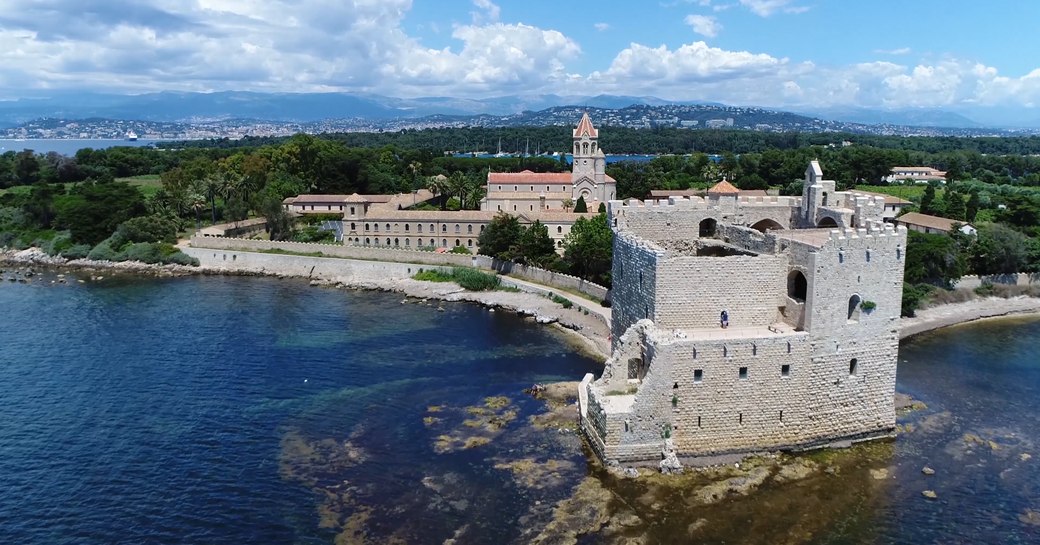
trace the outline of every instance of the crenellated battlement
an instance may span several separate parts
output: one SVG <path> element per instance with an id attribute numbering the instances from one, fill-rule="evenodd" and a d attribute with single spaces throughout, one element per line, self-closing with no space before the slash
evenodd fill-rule
<path id="1" fill-rule="evenodd" d="M 867 228 L 859 228 L 831 229 L 830 234 L 830 242 L 835 246 L 843 248 L 857 247 L 862 248 L 874 248 L 895 247 L 899 245 L 905 245 L 906 230 L 904 226 L 896 227 L 890 224 L 877 222 L 869 224 Z"/>

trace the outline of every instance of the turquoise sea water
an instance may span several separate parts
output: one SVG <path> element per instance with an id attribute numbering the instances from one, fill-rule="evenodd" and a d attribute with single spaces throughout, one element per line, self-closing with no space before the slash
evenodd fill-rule
<path id="1" fill-rule="evenodd" d="M 578 379 L 598 363 L 577 355 L 556 333 L 510 314 L 468 305 L 401 304 L 401 295 L 316 289 L 301 282 L 260 278 L 106 279 L 99 282 L 52 284 L 53 274 L 27 284 L 2 282 L 0 294 L 0 544 L 87 544 L 358 543 L 526 543 L 553 519 L 553 507 L 590 475 L 600 479 L 604 472 L 589 464 L 574 433 L 532 426 L 529 418 L 545 408 L 521 391 L 532 383 Z M 988 322 L 921 336 L 902 345 L 898 386 L 929 406 L 899 418 L 903 431 L 894 442 L 874 446 L 865 460 L 799 483 L 777 486 L 706 509 L 657 505 L 689 494 L 682 490 L 659 493 L 636 488 L 646 485 L 602 477 L 613 506 L 668 514 L 645 517 L 629 534 L 646 536 L 644 543 L 1039 543 L 1040 531 L 1028 514 L 1040 506 L 1040 320 Z M 581 543 L 623 543 L 603 529 L 582 538 Z M 870 479 L 868 469 L 886 469 L 885 479 Z M 925 489 L 937 492 L 936 501 L 921 497 Z"/>
<path id="2" fill-rule="evenodd" d="M 103 149 L 118 146 L 145 147 L 160 141 L 147 139 L 140 139 L 133 141 L 121 139 L 0 139 L 0 154 L 10 151 L 17 152 L 27 149 L 40 153 L 56 152 L 63 155 L 72 156 L 79 150 L 84 148 Z"/>

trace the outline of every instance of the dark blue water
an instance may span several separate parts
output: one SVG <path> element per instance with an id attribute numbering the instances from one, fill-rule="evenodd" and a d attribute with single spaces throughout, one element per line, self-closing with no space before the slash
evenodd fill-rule
<path id="1" fill-rule="evenodd" d="M 445 310 L 400 303 L 401 295 L 322 290 L 298 282 L 239 278 L 131 279 L 53 285 L 45 278 L 28 285 L 4 282 L 0 287 L 0 485 L 0 543 L 156 543 L 327 543 L 360 521 L 374 543 L 393 535 L 408 542 L 441 543 L 464 525 L 471 541 L 494 541 L 517 532 L 514 520 L 528 510 L 529 497 L 490 462 L 504 451 L 553 450 L 556 430 L 515 438 L 503 435 L 488 445 L 437 454 L 436 436 L 455 432 L 462 420 L 457 408 L 482 405 L 486 396 L 505 395 L 519 416 L 505 427 L 520 430 L 541 405 L 520 392 L 534 382 L 578 378 L 595 367 L 592 361 L 574 354 L 554 333 L 513 316 L 468 305 L 448 305 Z M 430 406 L 441 406 L 442 424 L 424 425 Z M 569 448 L 578 475 L 584 471 L 579 449 Z"/>
<path id="2" fill-rule="evenodd" d="M 256 278 L 106 279 L 100 282 L 53 284 L 49 275 L 27 284 L 0 283 L 0 544 L 16 544 L 420 543 L 526 543 L 551 521 L 553 507 L 591 472 L 574 434 L 532 427 L 527 418 L 544 410 L 543 404 L 520 393 L 530 383 L 577 379 L 598 365 L 575 354 L 557 334 L 506 313 L 490 313 L 476 306 L 401 304 L 401 295 L 318 289 L 299 282 Z M 921 336 L 902 344 L 898 385 L 929 407 L 900 417 L 901 432 L 897 440 L 822 458 L 838 470 L 705 508 L 683 508 L 687 490 L 658 491 L 653 481 L 602 480 L 616 495 L 612 510 L 638 512 L 645 520 L 623 532 L 607 529 L 583 538 L 585 544 L 645 535 L 652 543 L 686 543 L 696 534 L 709 543 L 1015 544 L 1040 543 L 1040 527 L 1030 514 L 1040 510 L 1040 320 L 986 322 Z M 552 470 L 525 476 L 508 468 L 517 460 Z M 887 469 L 885 479 L 872 479 L 867 470 Z M 925 499 L 922 490 L 935 490 L 938 499 Z"/>

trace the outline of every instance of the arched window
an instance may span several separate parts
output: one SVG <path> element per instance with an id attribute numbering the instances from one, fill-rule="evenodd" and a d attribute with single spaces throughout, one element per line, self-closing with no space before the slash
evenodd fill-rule
<path id="1" fill-rule="evenodd" d="M 408 232 L 410 231 L 410 226 L 409 224 L 405 224 L 405 231 Z"/>
<path id="2" fill-rule="evenodd" d="M 442 224 L 442 233 L 446 233 L 447 231 L 447 226 L 446 224 Z"/>
<path id="3" fill-rule="evenodd" d="M 350 209 L 350 214 L 353 215 L 355 214 L 355 207 L 351 206 Z"/>
<path id="4" fill-rule="evenodd" d="M 371 242 L 369 238 L 366 238 L 365 240 L 365 244 L 368 245 L 371 243 Z"/>
<path id="5" fill-rule="evenodd" d="M 459 224 L 455 224 L 454 229 L 456 234 L 460 233 L 460 226 Z"/>
<path id="6" fill-rule="evenodd" d="M 473 242 L 472 239 L 469 239 L 467 242 L 467 246 L 471 247 L 473 246 Z"/>
<path id="7" fill-rule="evenodd" d="M 828 196 L 827 192 L 823 192 L 822 195 L 822 206 L 826 207 L 827 205 L 828 207 Z"/>
<path id="8" fill-rule="evenodd" d="M 442 239 L 442 243 L 441 246 L 443 247 L 447 247 L 447 239 Z"/>
<path id="9" fill-rule="evenodd" d="M 859 307 L 861 302 L 861 298 L 858 294 L 854 294 L 849 300 L 848 305 L 848 320 L 858 320 L 859 314 Z"/>
<path id="10" fill-rule="evenodd" d="M 805 302 L 807 295 L 807 282 L 806 278 L 802 272 L 797 270 L 792 270 L 788 276 L 788 296 L 793 299 L 800 302 Z"/>
<path id="11" fill-rule="evenodd" d="M 429 226 L 429 230 L 432 234 L 433 233 L 435 232 L 435 228 L 434 224 L 430 224 Z"/>
<path id="12" fill-rule="evenodd" d="M 486 226 L 485 225 L 481 225 L 480 228 L 480 232 L 483 232 Z"/>
<path id="13" fill-rule="evenodd" d="M 390 232 L 389 231 L 391 230 L 391 226 L 388 222 L 386 225 L 386 231 Z"/>
<path id="14" fill-rule="evenodd" d="M 421 233 L 423 232 L 423 229 L 421 224 L 418 224 L 417 227 L 418 232 Z"/>
<path id="15" fill-rule="evenodd" d="M 471 224 L 467 226 L 467 232 L 470 234 L 474 233 L 473 232 L 473 228 L 472 224 Z"/>
<path id="16" fill-rule="evenodd" d="M 562 226 L 558 226 L 557 228 L 557 232 L 558 234 L 562 234 Z"/>
<path id="17" fill-rule="evenodd" d="M 367 222 L 364 227 L 365 231 L 369 231 L 370 226 L 369 225 Z"/>
<path id="18" fill-rule="evenodd" d="M 854 377 L 857 373 L 858 367 L 858 362 L 857 358 L 851 358 L 849 365 L 849 375 Z"/>
<path id="19" fill-rule="evenodd" d="M 386 241 L 386 245 L 389 246 L 390 246 L 391 241 L 390 238 L 387 238 Z"/>
<path id="20" fill-rule="evenodd" d="M 398 238 L 394 238 L 394 246 L 399 246 L 399 240 Z"/>
<path id="21" fill-rule="evenodd" d="M 454 246 L 456 246 L 456 247 L 461 245 L 459 239 L 455 239 L 455 243 Z"/>
<path id="22" fill-rule="evenodd" d="M 356 225 L 355 223 L 351 223 L 350 226 L 351 231 L 357 230 L 356 229 Z"/>
<path id="23" fill-rule="evenodd" d="M 405 246 L 408 247 L 410 246 L 410 239 L 405 239 Z"/>

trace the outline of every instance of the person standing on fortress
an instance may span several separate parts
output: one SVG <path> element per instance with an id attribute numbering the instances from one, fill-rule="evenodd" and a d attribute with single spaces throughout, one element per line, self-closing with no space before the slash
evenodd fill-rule
<path id="1" fill-rule="evenodd" d="M 723 329 L 727 328 L 728 326 L 729 319 L 728 318 L 728 314 L 727 310 L 723 310 L 721 311 L 720 320 L 720 324 Z"/>

